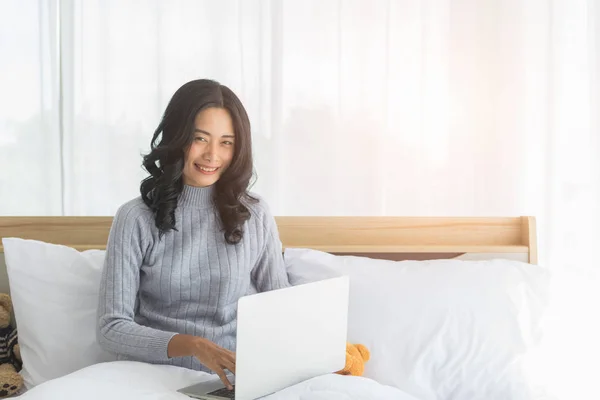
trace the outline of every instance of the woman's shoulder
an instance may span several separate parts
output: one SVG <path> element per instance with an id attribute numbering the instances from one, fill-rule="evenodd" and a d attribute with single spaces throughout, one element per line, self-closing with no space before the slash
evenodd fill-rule
<path id="1" fill-rule="evenodd" d="M 145 204 L 141 196 L 137 197 L 129 200 L 121 204 L 118 208 L 115 215 L 115 220 L 127 221 L 135 223 L 140 221 L 144 222 L 151 221 L 153 217 L 153 213 L 151 209 Z"/>
<path id="2" fill-rule="evenodd" d="M 123 203 L 118 207 L 113 219 L 107 248 L 127 246 L 138 249 L 137 246 L 132 247 L 132 243 L 136 242 L 140 246 L 139 249 L 147 249 L 153 238 L 153 229 L 152 212 L 148 206 L 143 202 L 141 198 L 134 198 Z"/>
<path id="3" fill-rule="evenodd" d="M 251 219 L 253 219 L 257 222 L 263 223 L 273 221 L 273 215 L 270 207 L 265 197 L 253 192 L 249 192 L 249 196 L 256 201 L 250 201 L 245 203 L 249 210 L 251 214 Z"/>

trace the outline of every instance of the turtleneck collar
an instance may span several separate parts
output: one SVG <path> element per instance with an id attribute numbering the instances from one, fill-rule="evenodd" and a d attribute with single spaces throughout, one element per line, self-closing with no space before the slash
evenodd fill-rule
<path id="1" fill-rule="evenodd" d="M 213 189 L 213 185 L 205 187 L 197 187 L 184 184 L 179 200 L 181 204 L 193 207 L 197 207 L 204 208 L 213 206 L 212 199 Z"/>

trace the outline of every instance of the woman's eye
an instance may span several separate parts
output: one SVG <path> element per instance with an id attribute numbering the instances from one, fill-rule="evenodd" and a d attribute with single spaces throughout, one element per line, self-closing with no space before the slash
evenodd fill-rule
<path id="1" fill-rule="evenodd" d="M 233 142 L 229 141 L 225 141 L 224 143 L 223 141 L 223 144 L 228 145 L 233 145 Z"/>
<path id="2" fill-rule="evenodd" d="M 205 138 L 201 137 L 196 137 L 195 140 L 198 141 L 206 141 Z"/>

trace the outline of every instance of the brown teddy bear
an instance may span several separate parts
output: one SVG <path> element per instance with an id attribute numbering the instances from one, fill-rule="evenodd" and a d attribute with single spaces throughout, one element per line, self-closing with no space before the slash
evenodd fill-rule
<path id="1" fill-rule="evenodd" d="M 0 293 L 0 398 L 5 398 L 11 396 L 19 391 L 23 386 L 23 380 L 19 372 L 22 366 L 22 362 L 19 345 L 17 339 L 17 329 L 12 327 L 11 322 L 12 302 L 10 296 L 4 293 Z"/>
<path id="2" fill-rule="evenodd" d="M 364 345 L 360 344 L 355 344 L 347 343 L 346 348 L 346 363 L 344 368 L 336 373 L 343 375 L 362 376 L 364 372 L 365 364 L 370 358 L 370 352 Z"/>

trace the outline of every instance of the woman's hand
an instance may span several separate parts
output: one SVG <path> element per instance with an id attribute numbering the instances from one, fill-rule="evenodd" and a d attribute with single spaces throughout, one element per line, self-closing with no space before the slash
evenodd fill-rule
<path id="1" fill-rule="evenodd" d="M 224 371 L 226 369 L 235 374 L 235 353 L 221 347 L 210 341 L 197 336 L 193 342 L 194 347 L 193 354 L 202 364 L 217 374 L 225 385 L 230 390 L 233 388 Z"/>
<path id="2" fill-rule="evenodd" d="M 195 357 L 205 366 L 216 373 L 224 384 L 229 390 L 233 389 L 232 385 L 225 374 L 225 369 L 235 374 L 235 353 L 231 351 L 219 346 L 212 342 L 204 338 L 195 336 L 178 334 L 173 337 L 170 342 L 168 348 L 169 357 L 178 357 L 191 355 Z"/>

